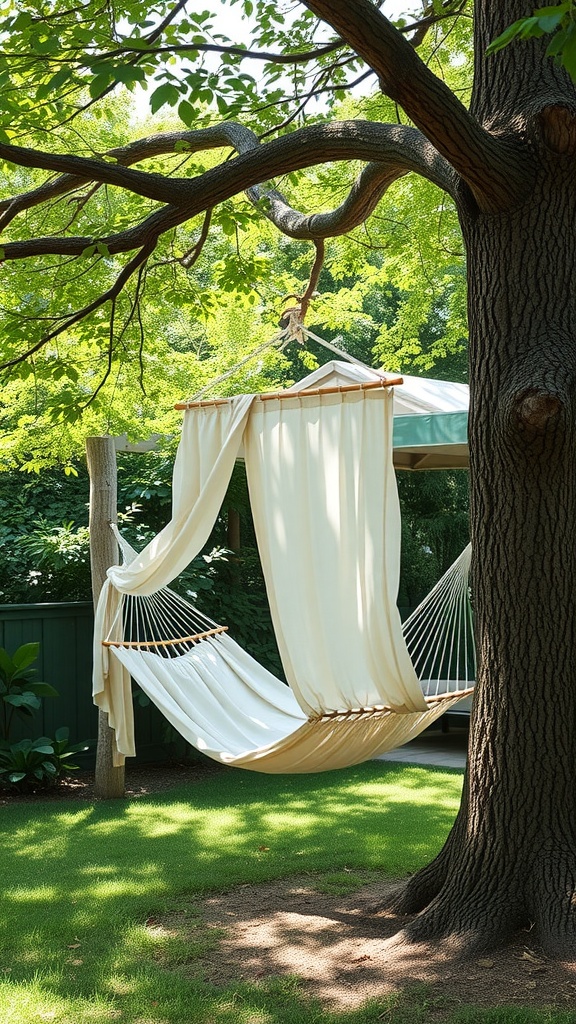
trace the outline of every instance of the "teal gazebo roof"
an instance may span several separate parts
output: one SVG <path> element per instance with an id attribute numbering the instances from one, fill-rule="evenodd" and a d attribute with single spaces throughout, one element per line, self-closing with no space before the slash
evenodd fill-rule
<path id="1" fill-rule="evenodd" d="M 468 411 L 461 411 L 395 416 L 393 432 L 393 454 L 394 464 L 397 469 L 411 470 L 468 468 L 469 464 L 468 440 L 467 435 Z"/>

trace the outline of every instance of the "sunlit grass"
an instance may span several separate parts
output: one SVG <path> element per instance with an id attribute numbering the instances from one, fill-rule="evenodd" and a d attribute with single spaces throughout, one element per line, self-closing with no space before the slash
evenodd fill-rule
<path id="1" fill-rule="evenodd" d="M 416 870 L 438 851 L 455 816 L 462 780 L 459 772 L 377 763 L 317 776 L 276 777 L 224 770 L 162 796 L 89 805 L 56 803 L 15 805 L 2 810 L 3 893 L 0 908 L 0 1024 L 96 1024 L 115 1020 L 128 1024 L 359 1024 L 391 1019 L 394 1023 L 427 1021 L 416 1000 L 409 1007 L 390 999 L 349 1013 L 330 1013 L 301 992 L 296 981 L 290 978 L 218 990 L 202 981 L 202 955 L 219 941 L 219 931 L 205 927 L 193 904 L 194 896 L 305 872 L 326 873 L 319 883 L 323 891 L 339 895 L 382 873 L 395 877 Z M 556 1016 L 553 1024 L 576 1024 L 571 1020 Z M 516 1023 L 516 1018 L 498 1017 L 499 1024 Z M 465 1021 L 488 1021 L 489 1017 L 460 1018 Z M 525 1019 L 544 1024 L 546 1016 Z"/>

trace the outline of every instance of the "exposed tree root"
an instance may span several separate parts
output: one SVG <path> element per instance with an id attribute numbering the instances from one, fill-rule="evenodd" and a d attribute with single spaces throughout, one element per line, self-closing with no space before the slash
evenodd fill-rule
<path id="1" fill-rule="evenodd" d="M 534 932 L 546 953 L 555 960 L 572 962 L 576 961 L 576 843 L 559 847 L 547 843 L 535 860 L 527 889 L 531 915 L 534 922 Z"/>
<path id="2" fill-rule="evenodd" d="M 492 865 L 468 847 L 458 850 L 456 842 L 449 841 L 437 858 L 414 876 L 392 900 L 392 908 L 396 913 L 416 916 L 394 940 L 399 944 L 444 943 L 448 952 L 465 958 L 502 946 L 514 939 L 521 931 L 530 932 L 531 940 L 539 943 L 546 954 L 557 961 L 576 962 L 576 847 L 549 845 L 530 857 L 509 853 L 504 865 L 502 858 L 495 859 Z"/>

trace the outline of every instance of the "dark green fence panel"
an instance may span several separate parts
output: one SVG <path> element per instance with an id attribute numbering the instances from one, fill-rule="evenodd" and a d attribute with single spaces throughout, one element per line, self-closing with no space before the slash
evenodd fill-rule
<path id="1" fill-rule="evenodd" d="M 20 726 L 20 735 L 53 735 L 57 728 L 64 725 L 69 727 L 71 740 L 78 742 L 85 740 L 94 742 L 97 735 L 97 713 L 92 704 L 91 692 L 93 614 L 91 603 L 77 603 L 22 605 L 0 605 L 0 645 L 12 653 L 23 643 L 39 642 L 39 657 L 35 665 L 39 678 L 54 686 L 59 694 L 58 698 L 46 698 L 31 722 Z"/>
<path id="2" fill-rule="evenodd" d="M 19 728 L 14 737 L 52 735 L 59 726 L 69 726 L 71 742 L 90 742 L 90 753 L 81 759 L 83 764 L 92 763 L 95 755 L 97 731 L 97 710 L 92 702 L 93 628 L 93 610 L 90 602 L 0 605 L 0 646 L 12 653 L 24 643 L 39 642 L 39 657 L 34 667 L 39 671 L 37 678 L 51 684 L 59 693 L 59 698 L 44 698 L 41 708 L 29 722 Z M 135 725 L 138 762 L 160 760 L 189 753 L 182 741 L 167 744 L 166 739 L 173 736 L 165 720 L 153 705 L 143 708 L 135 706 Z"/>

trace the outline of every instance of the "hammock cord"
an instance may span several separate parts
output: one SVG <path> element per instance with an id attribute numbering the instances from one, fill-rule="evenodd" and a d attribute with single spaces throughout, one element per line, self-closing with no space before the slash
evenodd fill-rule
<path id="1" fill-rule="evenodd" d="M 405 641 L 425 696 L 439 695 L 443 686 L 451 692 L 467 689 L 474 684 L 476 669 L 472 611 L 469 592 L 469 577 L 472 547 L 468 545 L 446 573 L 404 623 L 403 630 Z"/>
<path id="2" fill-rule="evenodd" d="M 472 612 L 469 595 L 469 575 L 472 549 L 468 546 L 403 624 L 404 638 L 425 698 L 430 701 L 472 689 L 475 679 L 475 661 Z M 106 646 L 127 647 L 150 651 L 165 659 L 172 659 L 189 652 L 207 637 L 215 640 L 227 629 L 203 613 L 188 599 L 167 586 L 150 596 L 123 594 L 119 612 L 104 642 Z"/>

